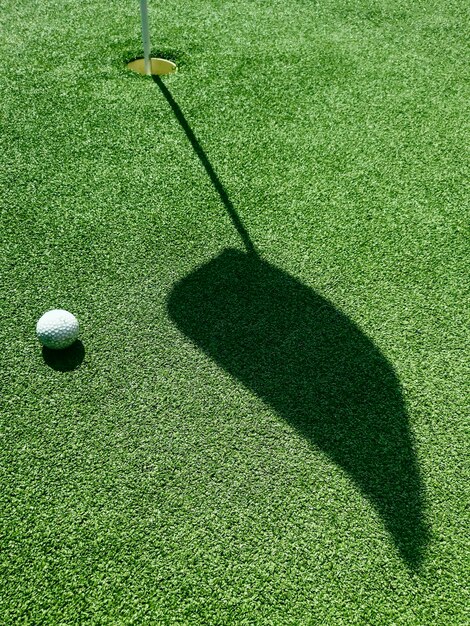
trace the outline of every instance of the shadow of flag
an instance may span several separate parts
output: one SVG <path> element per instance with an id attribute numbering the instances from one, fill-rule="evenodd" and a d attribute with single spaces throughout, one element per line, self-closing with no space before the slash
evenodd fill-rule
<path id="1" fill-rule="evenodd" d="M 412 569 L 418 569 L 429 537 L 424 515 L 423 491 L 408 418 L 397 377 L 391 365 L 369 338 L 349 319 L 324 298 L 283 271 L 254 254 L 228 249 L 190 274 L 174 286 L 167 303 L 169 315 L 181 332 L 225 370 L 240 381 L 348 474 L 366 498 L 374 505 L 405 563 Z"/>

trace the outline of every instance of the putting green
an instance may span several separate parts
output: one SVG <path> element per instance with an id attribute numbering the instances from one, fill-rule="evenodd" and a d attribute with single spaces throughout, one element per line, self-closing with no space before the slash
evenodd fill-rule
<path id="1" fill-rule="evenodd" d="M 468 517 L 466 361 L 468 314 L 466 215 L 465 6 L 463 2 L 331 2 L 192 1 L 150 4 L 153 56 L 176 62 L 179 72 L 161 79 L 139 76 L 125 66 L 142 54 L 138 2 L 5 1 L 1 42 L 3 98 L 0 239 L 2 285 L 0 399 L 2 624 L 329 624 L 464 625 L 467 621 L 466 521 Z M 37 318 L 52 308 L 65 308 L 80 319 L 80 342 L 65 353 L 42 351 L 34 333 Z"/>

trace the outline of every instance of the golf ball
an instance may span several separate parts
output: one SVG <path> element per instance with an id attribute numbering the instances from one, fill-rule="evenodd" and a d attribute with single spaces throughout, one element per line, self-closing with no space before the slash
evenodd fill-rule
<path id="1" fill-rule="evenodd" d="M 58 309 L 47 311 L 38 321 L 36 327 L 36 333 L 40 343 L 46 347 L 54 349 L 62 349 L 67 347 L 74 343 L 79 333 L 79 323 L 75 316 L 66 310 Z"/>

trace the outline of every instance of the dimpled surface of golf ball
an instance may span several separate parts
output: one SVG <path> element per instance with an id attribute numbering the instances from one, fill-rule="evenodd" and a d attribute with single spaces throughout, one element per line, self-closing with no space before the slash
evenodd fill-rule
<path id="1" fill-rule="evenodd" d="M 47 311 L 38 321 L 36 327 L 36 334 L 41 344 L 46 347 L 54 349 L 63 349 L 73 344 L 77 338 L 79 331 L 79 323 L 75 316 L 66 310 L 58 309 Z"/>

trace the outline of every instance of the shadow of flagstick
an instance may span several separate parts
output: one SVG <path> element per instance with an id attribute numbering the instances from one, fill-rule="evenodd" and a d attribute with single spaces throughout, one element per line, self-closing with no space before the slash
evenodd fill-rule
<path id="1" fill-rule="evenodd" d="M 323 297 L 260 257 L 216 173 L 179 107 L 160 78 L 154 77 L 204 167 L 244 244 L 247 252 L 226 250 L 178 282 L 169 294 L 167 305 L 170 317 L 178 328 L 212 359 L 270 406 L 294 428 L 348 474 L 379 514 L 402 559 L 411 570 L 419 570 L 430 534 L 424 514 L 425 508 L 424 493 L 407 414 L 398 380 L 392 366 L 368 337 L 350 320 Z"/>
<path id="2" fill-rule="evenodd" d="M 251 238 L 239 217 L 227 193 L 195 135 L 184 116 L 179 106 L 160 77 L 156 75 L 152 77 L 172 109 L 177 119 L 185 133 L 193 149 L 207 173 L 214 187 L 218 194 L 243 242 L 248 253 L 258 255 Z"/>

